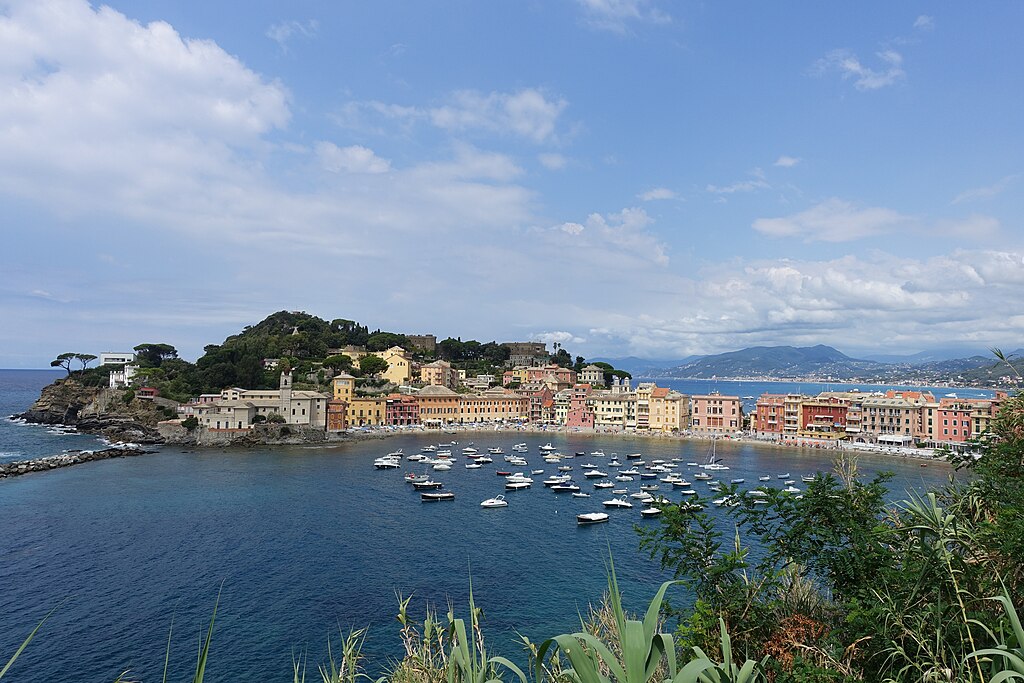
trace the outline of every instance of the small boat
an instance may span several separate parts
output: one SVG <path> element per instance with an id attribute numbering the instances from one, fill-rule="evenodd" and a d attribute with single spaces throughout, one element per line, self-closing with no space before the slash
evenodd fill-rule
<path id="1" fill-rule="evenodd" d="M 624 470 L 619 470 L 618 474 L 632 476 L 636 476 L 640 474 L 638 469 L 634 467 Z"/>
<path id="2" fill-rule="evenodd" d="M 692 489 L 684 489 L 678 492 L 680 493 L 680 494 L 685 496 L 692 495 L 697 495 L 697 491 L 691 488 Z"/>
<path id="3" fill-rule="evenodd" d="M 626 455 L 627 460 L 628 459 L 637 459 L 642 458 L 642 454 L 640 453 L 631 453 Z"/>
<path id="4" fill-rule="evenodd" d="M 612 489 L 611 493 L 614 495 L 624 495 L 628 493 L 628 490 L 624 488 L 620 489 Z"/>
<path id="5" fill-rule="evenodd" d="M 455 494 L 452 492 L 426 492 L 421 494 L 421 501 L 426 502 L 449 501 L 455 499 Z"/>
<path id="6" fill-rule="evenodd" d="M 569 481 L 570 477 L 566 475 L 554 475 L 549 477 L 542 482 L 544 486 L 549 488 L 562 483 Z"/>
<path id="7" fill-rule="evenodd" d="M 517 452 L 527 452 L 528 448 L 526 443 L 517 443 L 511 449 Z"/>
<path id="8" fill-rule="evenodd" d="M 686 465 L 690 467 L 699 467 L 699 464 L 696 462 L 687 462 Z"/>
<path id="9" fill-rule="evenodd" d="M 605 457 L 605 453 L 601 448 L 597 450 L 590 453 L 591 456 L 600 457 Z"/>
<path id="10" fill-rule="evenodd" d="M 431 468 L 438 471 L 447 471 L 451 470 L 451 465 L 447 463 L 441 462 L 436 462 Z"/>
<path id="11" fill-rule="evenodd" d="M 572 466 L 563 465 L 558 467 L 558 471 L 564 472 L 568 472 L 572 470 Z"/>
<path id="12" fill-rule="evenodd" d="M 443 487 L 443 483 L 431 480 L 427 479 L 429 480 L 423 481 L 413 482 L 413 486 L 414 490 L 434 490 L 439 489 Z"/>
<path id="13" fill-rule="evenodd" d="M 481 507 L 488 508 L 508 507 L 508 503 L 503 495 L 499 495 L 492 498 L 484 500 L 480 505 Z"/>
<path id="14" fill-rule="evenodd" d="M 496 475 L 499 476 L 508 476 L 512 474 L 511 471 L 506 471 L 498 470 L 500 471 L 496 471 Z"/>
<path id="15" fill-rule="evenodd" d="M 386 469 L 393 469 L 401 467 L 401 463 L 396 459 L 384 457 L 386 458 L 380 458 L 374 461 L 374 467 L 381 470 Z"/>
<path id="16" fill-rule="evenodd" d="M 471 446 L 467 446 L 462 449 L 462 453 L 468 455 L 478 454 L 478 449 Z"/>
<path id="17" fill-rule="evenodd" d="M 420 450 L 423 452 L 435 452 L 438 450 L 438 446 L 434 445 L 426 445 L 428 446 L 423 446 Z"/>
<path id="18" fill-rule="evenodd" d="M 492 447 L 487 449 L 488 454 L 503 454 L 503 449 L 499 447 Z"/>
<path id="19" fill-rule="evenodd" d="M 641 509 L 640 513 L 642 517 L 646 518 L 650 518 L 658 516 L 662 514 L 662 509 L 652 506 L 647 508 Z"/>
<path id="20" fill-rule="evenodd" d="M 653 479 L 657 478 L 657 473 L 655 472 L 643 472 L 645 473 L 640 473 L 640 478 L 643 479 Z"/>
<path id="21" fill-rule="evenodd" d="M 745 479 L 743 478 L 736 478 L 731 480 L 732 485 L 733 484 L 740 484 L 745 483 Z"/>
<path id="22" fill-rule="evenodd" d="M 653 496 L 647 492 L 641 491 L 639 492 L 635 492 L 629 495 L 630 498 L 644 500 L 653 500 Z"/>
<path id="23" fill-rule="evenodd" d="M 593 468 L 592 470 L 585 471 L 583 476 L 586 478 L 603 478 L 608 477 L 606 473 Z"/>
<path id="24" fill-rule="evenodd" d="M 816 475 L 802 475 L 801 480 L 805 483 L 810 483 L 814 481 L 816 477 L 814 476 Z"/>
<path id="25" fill-rule="evenodd" d="M 474 462 L 470 462 L 470 463 L 465 464 L 465 468 L 468 469 L 478 469 L 482 467 L 483 466 L 478 463 Z M 436 467 L 435 465 L 435 469 L 439 469 Z"/>
<path id="26" fill-rule="evenodd" d="M 481 457 L 476 458 L 475 462 L 483 464 L 489 464 L 493 462 L 493 460 L 489 457 L 485 456 L 481 456 Z"/>
<path id="27" fill-rule="evenodd" d="M 684 479 L 676 479 L 672 481 L 673 487 L 682 488 L 689 488 L 693 485 Z"/>
<path id="28" fill-rule="evenodd" d="M 758 479 L 760 481 L 770 481 L 771 478 L 770 475 L 762 475 L 764 476 L 759 476 Z"/>
<path id="29" fill-rule="evenodd" d="M 591 494 L 577 491 L 572 493 L 572 497 L 577 498 L 589 498 Z"/>
<path id="30" fill-rule="evenodd" d="M 632 508 L 633 504 L 624 498 L 615 498 L 601 502 L 605 507 L 612 508 Z"/>
<path id="31" fill-rule="evenodd" d="M 703 505 L 696 503 L 688 502 L 684 502 L 679 505 L 680 510 L 690 512 L 698 511 L 703 509 Z"/>
<path id="32" fill-rule="evenodd" d="M 580 490 L 580 486 L 571 481 L 567 481 L 551 486 L 550 489 L 555 492 L 576 492 Z"/>
<path id="33" fill-rule="evenodd" d="M 781 480 L 789 479 L 790 477 L 790 473 L 786 472 L 788 473 L 783 474 L 779 474 L 775 477 L 778 479 L 783 479 Z"/>
<path id="34" fill-rule="evenodd" d="M 527 465 L 529 463 L 525 459 L 521 458 L 513 458 L 508 461 L 511 465 L 522 467 Z"/>
<path id="35" fill-rule="evenodd" d="M 617 467 L 621 466 L 621 462 L 617 459 L 614 459 L 608 463 L 610 467 Z"/>
<path id="36" fill-rule="evenodd" d="M 701 472 L 693 475 L 695 480 L 709 480 L 713 479 L 713 476 L 705 472 Z"/>
<path id="37" fill-rule="evenodd" d="M 600 481 L 593 484 L 595 489 L 603 489 L 615 487 L 613 483 L 608 481 Z"/>
<path id="38" fill-rule="evenodd" d="M 539 447 L 539 451 L 547 453 L 554 452 L 556 449 L 550 442 L 546 444 Z"/>
<path id="39" fill-rule="evenodd" d="M 790 485 L 783 489 L 781 490 L 785 493 L 798 493 L 802 490 L 801 489 L 792 485 Z"/>
<path id="40" fill-rule="evenodd" d="M 791 479 L 784 481 L 784 485 L 789 486 L 795 485 L 795 480 Z"/>
<path id="41" fill-rule="evenodd" d="M 418 462 L 426 459 L 426 456 L 419 454 L 412 454 L 405 458 L 411 462 Z"/>
<path id="42" fill-rule="evenodd" d="M 614 478 L 616 481 L 620 481 L 624 482 L 629 481 L 633 481 L 633 477 L 632 476 L 624 475 L 618 475 Z"/>
<path id="43" fill-rule="evenodd" d="M 644 491 L 654 491 L 659 489 L 659 484 L 647 484 L 642 486 L 641 484 L 640 489 Z"/>
<path id="44" fill-rule="evenodd" d="M 533 469 L 535 470 L 531 470 L 531 474 L 535 475 L 539 475 L 544 473 L 544 469 Z"/>
<path id="45" fill-rule="evenodd" d="M 424 482 L 429 481 L 429 476 L 424 474 L 425 475 L 417 475 L 413 473 L 410 473 L 404 476 L 406 482 L 415 484 Z"/>
<path id="46" fill-rule="evenodd" d="M 712 501 L 714 505 L 721 507 L 724 506 L 735 507 L 739 505 L 739 501 L 732 496 L 726 496 Z"/>
<path id="47" fill-rule="evenodd" d="M 505 490 L 512 491 L 528 489 L 532 486 L 531 482 L 511 480 L 512 481 L 506 481 L 505 486 Z"/>
<path id="48" fill-rule="evenodd" d="M 596 512 L 590 513 L 583 513 L 576 516 L 578 525 L 588 525 L 609 522 L 609 517 L 608 513 Z"/>
<path id="49" fill-rule="evenodd" d="M 398 450 L 389 453 L 384 457 L 391 458 L 396 458 L 401 459 L 403 456 L 403 449 L 399 448 Z"/>

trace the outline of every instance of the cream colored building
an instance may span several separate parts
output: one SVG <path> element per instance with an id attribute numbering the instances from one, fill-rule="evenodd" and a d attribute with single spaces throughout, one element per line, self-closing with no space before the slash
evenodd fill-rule
<path id="1" fill-rule="evenodd" d="M 669 433 L 684 431 L 689 428 L 689 397 L 680 393 L 661 387 L 656 387 L 651 391 L 649 410 L 649 429 L 653 431 Z"/>
<path id="2" fill-rule="evenodd" d="M 342 372 L 332 379 L 333 398 L 337 400 L 342 400 L 348 402 L 352 400 L 355 395 L 355 377 L 347 373 Z"/>
<path id="3" fill-rule="evenodd" d="M 587 402 L 594 414 L 594 427 L 617 430 L 622 430 L 637 427 L 637 396 L 634 392 L 620 393 L 605 391 L 593 392 Z"/>
<path id="4" fill-rule="evenodd" d="M 554 394 L 554 406 L 555 422 L 559 425 L 565 425 L 567 422 L 570 405 L 573 392 L 572 389 L 565 389 Z"/>
<path id="5" fill-rule="evenodd" d="M 250 429 L 257 415 L 267 418 L 274 414 L 282 415 L 286 424 L 320 427 L 325 427 L 328 395 L 317 392 L 292 389 L 292 376 L 290 372 L 281 374 L 279 390 L 246 390 L 235 388 L 223 390 L 221 400 L 205 404 L 198 404 L 195 408 L 195 414 L 201 425 L 209 429 Z"/>
<path id="6" fill-rule="evenodd" d="M 460 401 L 460 395 L 454 391 L 445 387 L 437 385 L 431 385 L 420 390 L 415 396 L 419 407 L 420 423 L 426 428 L 439 428 L 445 425 L 458 422 L 461 418 Z"/>
<path id="7" fill-rule="evenodd" d="M 526 396 L 506 391 L 497 387 L 478 394 L 466 394 L 460 396 L 460 423 L 472 423 L 506 421 L 519 421 L 528 419 L 529 400 Z"/>
<path id="8" fill-rule="evenodd" d="M 388 381 L 397 385 L 401 385 L 409 383 L 412 378 L 412 359 L 410 354 L 401 347 L 396 346 L 375 354 L 384 360 L 388 363 L 388 368 L 380 376 Z"/>
<path id="9" fill-rule="evenodd" d="M 581 368 L 577 382 L 594 385 L 604 385 L 605 381 L 605 370 L 598 366 L 592 364 Z"/>
<path id="10" fill-rule="evenodd" d="M 459 385 L 459 372 L 452 368 L 451 364 L 443 360 L 439 360 L 421 366 L 420 371 L 420 380 L 425 384 L 443 386 L 453 390 Z"/>

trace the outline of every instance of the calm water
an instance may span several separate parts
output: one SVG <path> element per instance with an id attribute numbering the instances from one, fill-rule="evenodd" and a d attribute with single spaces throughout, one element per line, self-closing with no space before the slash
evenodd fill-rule
<path id="1" fill-rule="evenodd" d="M 575 628 L 578 610 L 602 594 L 607 549 L 613 552 L 629 608 L 641 609 L 665 575 L 638 551 L 634 525 L 643 524 L 637 510 L 613 510 L 610 524 L 578 529 L 574 514 L 601 509 L 602 493 L 580 500 L 541 487 L 508 494 L 510 508 L 481 510 L 479 501 L 502 492 L 501 462 L 465 471 L 462 457 L 453 471 L 436 474 L 458 496 L 454 502 L 423 504 L 402 480 L 403 472 L 424 470 L 410 462 L 398 471 L 375 471 L 372 459 L 397 447 L 411 453 L 443 437 L 483 447 L 528 442 L 530 467 L 552 473 L 554 465 L 543 463 L 536 448 L 548 438 L 514 434 L 407 435 L 326 449 L 298 448 L 190 452 L 168 447 L 153 455 L 95 463 L 0 482 L 0 654 L 10 653 L 47 610 L 67 598 L 8 676 L 11 681 L 57 680 L 110 681 L 127 668 L 141 681 L 159 680 L 168 628 L 174 616 L 175 680 L 184 677 L 220 586 L 224 585 L 207 681 L 289 680 L 292 652 L 308 651 L 311 663 L 324 657 L 327 636 L 352 627 L 369 627 L 367 650 L 378 665 L 401 648 L 394 620 L 397 592 L 413 595 L 418 613 L 428 601 L 444 612 L 449 598 L 464 615 L 470 577 L 493 650 L 518 658 L 513 629 L 538 639 Z M 725 443 L 717 451 L 731 467 L 728 478 L 791 472 L 793 476 L 828 467 L 828 455 L 818 451 L 792 451 Z M 553 435 L 550 440 L 563 451 L 643 452 L 646 458 L 705 460 L 705 443 Z M 945 468 L 879 457 L 860 460 L 863 471 L 895 470 L 894 493 L 945 481 Z M 37 429 L 0 422 L 5 451 L 38 454 L 66 449 L 69 439 Z M 29 375 L 0 371 L 0 396 L 5 414 L 24 409 L 52 374 Z M 606 467 L 609 459 L 584 456 L 570 461 L 578 474 L 586 461 Z M 621 485 L 637 491 L 640 480 Z"/>

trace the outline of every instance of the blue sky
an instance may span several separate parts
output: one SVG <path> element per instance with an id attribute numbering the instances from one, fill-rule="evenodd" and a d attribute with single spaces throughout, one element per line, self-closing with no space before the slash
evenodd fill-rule
<path id="1" fill-rule="evenodd" d="M 480 339 L 560 341 L 576 355 L 669 358 L 763 344 L 831 344 L 851 354 L 1020 345 L 1024 324 L 1024 56 L 1021 3 L 701 3 L 610 0 L 475 2 L 114 2 L 102 6 L 79 0 L 0 0 L 0 316 L 0 367 L 44 367 L 57 352 L 125 349 L 142 342 L 171 342 L 188 358 L 276 309 L 361 320 L 373 328 Z"/>

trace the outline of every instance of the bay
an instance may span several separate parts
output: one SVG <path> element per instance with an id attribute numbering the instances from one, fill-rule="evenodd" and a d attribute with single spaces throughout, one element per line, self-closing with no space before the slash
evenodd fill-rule
<path id="1" fill-rule="evenodd" d="M 374 673 L 400 654 L 395 593 L 414 596 L 409 606 L 418 616 L 429 602 L 443 615 L 450 601 L 464 617 L 470 584 L 485 615 L 484 627 L 492 651 L 523 661 L 515 633 L 537 640 L 575 628 L 588 602 L 600 600 L 610 550 L 630 609 L 641 610 L 666 575 L 639 550 L 635 526 L 658 524 L 639 517 L 638 508 L 611 511 L 610 524 L 577 528 L 575 514 L 600 510 L 601 492 L 583 500 L 553 493 L 536 482 L 532 490 L 505 493 L 495 470 L 508 468 L 498 455 L 494 464 L 468 471 L 461 456 L 452 471 L 436 474 L 457 497 L 450 503 L 422 503 L 401 475 L 426 468 L 405 461 L 400 471 L 376 471 L 372 459 L 400 447 L 408 454 L 441 440 L 458 439 L 454 455 L 471 440 L 479 448 L 527 443 L 529 467 L 551 474 L 555 466 L 542 461 L 537 448 L 548 441 L 566 453 L 605 450 L 607 457 L 584 455 L 568 461 L 585 491 L 593 491 L 581 476 L 583 463 L 592 462 L 607 471 L 611 453 L 642 452 L 646 459 L 706 460 L 708 442 L 573 434 L 479 433 L 409 434 L 327 448 L 267 448 L 194 451 L 165 446 L 153 455 L 99 462 L 0 482 L 0 654 L 10 653 L 50 608 L 61 605 L 8 675 L 10 681 L 56 680 L 110 681 L 127 668 L 142 681 L 159 680 L 172 617 L 174 680 L 183 678 L 193 660 L 198 635 L 208 622 L 218 590 L 222 591 L 207 681 L 290 680 L 292 655 L 307 651 L 310 663 L 324 659 L 328 635 L 337 643 L 339 629 L 369 628 L 365 647 Z M 716 452 L 731 468 L 722 478 L 745 477 L 751 486 L 759 475 L 800 474 L 829 469 L 831 454 L 723 441 Z M 862 472 L 895 471 L 891 495 L 944 483 L 950 471 L 943 465 L 877 456 L 861 456 Z M 40 429 L 0 422 L 15 435 L 10 448 L 24 453 L 65 449 L 66 438 Z M 38 374 L 36 390 L 22 389 L 23 405 L 10 407 L 11 385 L 24 386 L 27 378 L 1 371 L 0 386 L 4 412 L 23 410 L 53 374 Z M 510 507 L 486 511 L 478 503 L 501 492 L 508 496 Z M 637 491 L 639 480 L 623 485 Z"/>

